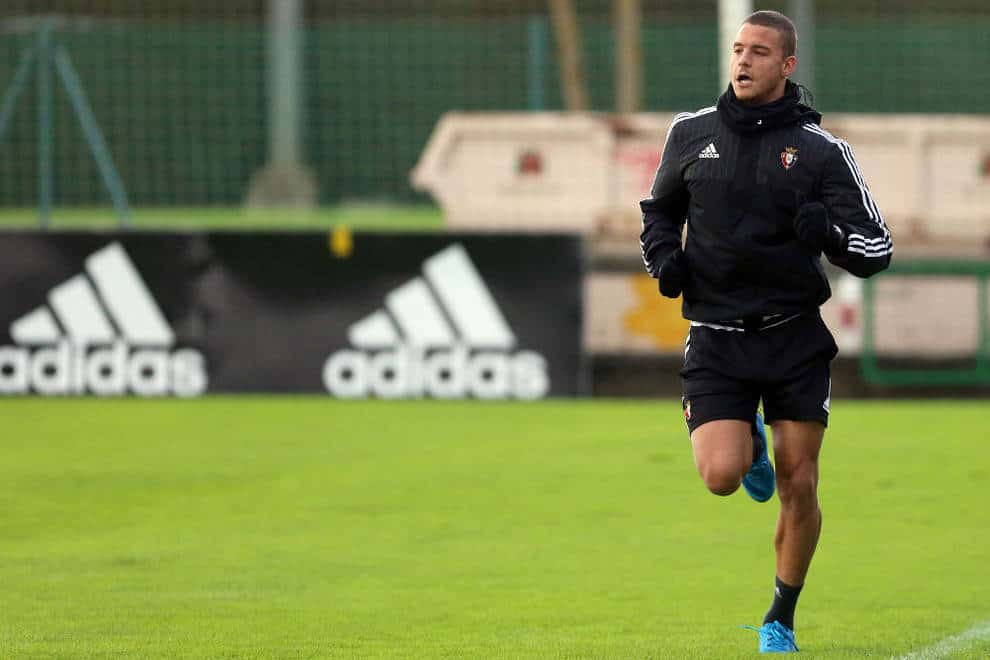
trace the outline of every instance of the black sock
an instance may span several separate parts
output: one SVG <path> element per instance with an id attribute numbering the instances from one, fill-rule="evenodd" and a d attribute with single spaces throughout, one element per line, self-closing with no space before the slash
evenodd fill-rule
<path id="1" fill-rule="evenodd" d="M 794 587 L 786 584 L 778 578 L 775 578 L 775 595 L 771 606 L 765 617 L 763 622 L 766 623 L 773 621 L 777 621 L 794 631 L 794 613 L 799 595 L 803 586 Z"/>

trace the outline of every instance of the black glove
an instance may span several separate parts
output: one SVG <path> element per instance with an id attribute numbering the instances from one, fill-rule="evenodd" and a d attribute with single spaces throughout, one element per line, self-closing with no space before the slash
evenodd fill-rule
<path id="1" fill-rule="evenodd" d="M 798 212 L 793 221 L 794 229 L 799 240 L 814 254 L 824 253 L 831 255 L 839 254 L 845 251 L 847 246 L 847 235 L 841 226 L 832 223 L 825 207 L 821 202 L 808 202 L 800 206 Z"/>
<path id="2" fill-rule="evenodd" d="M 687 263 L 682 249 L 678 246 L 663 263 L 658 271 L 659 291 L 664 297 L 675 298 L 680 296 L 687 279 Z"/>

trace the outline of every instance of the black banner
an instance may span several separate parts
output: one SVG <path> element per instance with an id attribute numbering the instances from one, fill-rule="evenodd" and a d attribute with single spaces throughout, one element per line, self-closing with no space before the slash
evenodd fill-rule
<path id="1" fill-rule="evenodd" d="M 581 330 L 583 262 L 579 237 L 559 235 L 490 235 L 366 233 L 125 233 L 119 234 L 12 232 L 0 236 L 0 394 L 196 396 L 209 392 L 328 393 L 335 397 L 532 399 L 582 394 Z"/>

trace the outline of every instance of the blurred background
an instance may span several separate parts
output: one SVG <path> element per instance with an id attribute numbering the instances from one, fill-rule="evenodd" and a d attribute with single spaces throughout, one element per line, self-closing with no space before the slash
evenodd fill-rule
<path id="1" fill-rule="evenodd" d="M 835 295 L 823 311 L 842 349 L 840 393 L 866 394 L 935 385 L 982 392 L 990 381 L 987 274 L 990 234 L 990 10 L 986 2 L 795 0 L 777 2 L 656 0 L 498 0 L 304 1 L 11 0 L 0 6 L 0 225 L 8 230 L 299 231 L 338 231 L 336 246 L 348 246 L 348 231 L 497 233 L 518 237 L 549 232 L 575 235 L 581 241 L 579 332 L 586 375 L 572 390 L 598 394 L 676 394 L 677 378 L 657 379 L 655 369 L 676 364 L 686 329 L 676 304 L 659 298 L 640 268 L 638 200 L 646 196 L 672 114 L 711 105 L 724 86 L 726 45 L 744 16 L 756 8 L 783 10 L 798 24 L 800 67 L 794 78 L 811 89 L 827 129 L 850 142 L 896 241 L 895 269 L 869 284 L 829 269 Z"/>

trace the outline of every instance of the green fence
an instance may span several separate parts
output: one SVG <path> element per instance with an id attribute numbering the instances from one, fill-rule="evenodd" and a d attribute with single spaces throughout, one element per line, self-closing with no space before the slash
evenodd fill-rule
<path id="1" fill-rule="evenodd" d="M 439 117 L 446 111 L 561 109 L 555 44 L 545 15 L 494 16 L 481 14 L 476 18 L 327 18 L 309 23 L 305 35 L 305 149 L 325 204 L 351 199 L 417 200 L 407 177 Z M 198 22 L 87 19 L 76 16 L 61 21 L 57 37 L 70 53 L 134 205 L 228 205 L 242 203 L 251 174 L 264 165 L 266 152 L 265 27 L 259 20 Z M 990 112 L 990 9 L 938 18 L 865 18 L 819 19 L 816 34 L 815 98 L 822 111 L 977 113 Z M 644 110 L 666 111 L 693 109 L 711 104 L 719 91 L 715 18 L 672 21 L 648 16 L 642 31 L 645 69 Z M 98 173 L 62 91 L 56 91 L 55 196 L 61 204 L 102 204 L 107 202 Z M 37 202 L 38 140 L 37 99 L 29 92 L 15 111 L 12 131 L 0 147 L 0 206 L 32 206 Z M 583 53 L 593 108 L 607 112 L 613 105 L 613 31 L 606 15 L 581 20 Z M 0 19 L 0 91 L 10 82 L 20 53 L 34 35 Z"/>

